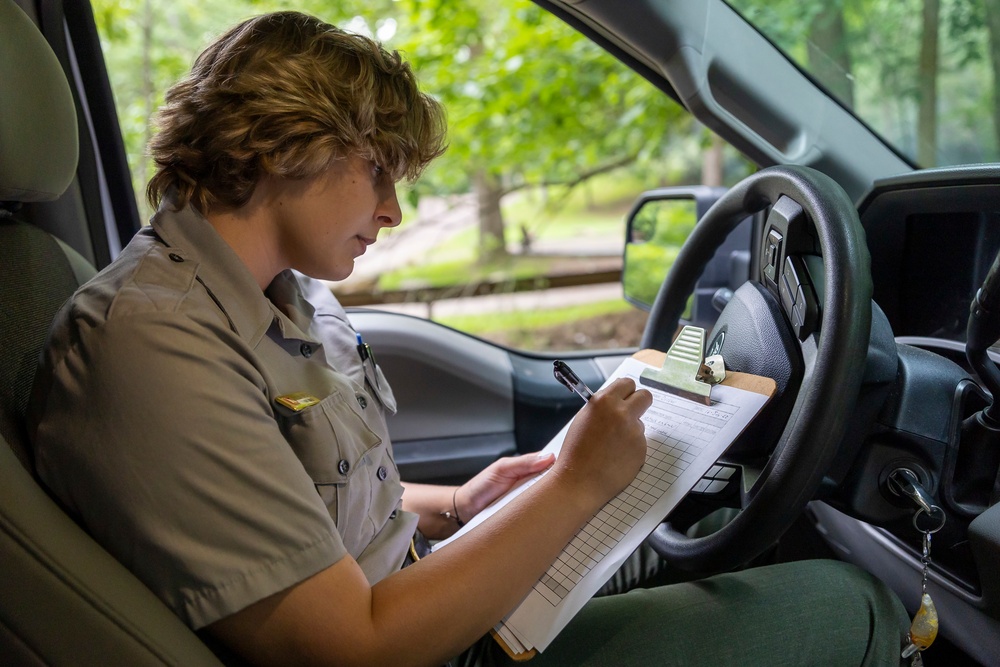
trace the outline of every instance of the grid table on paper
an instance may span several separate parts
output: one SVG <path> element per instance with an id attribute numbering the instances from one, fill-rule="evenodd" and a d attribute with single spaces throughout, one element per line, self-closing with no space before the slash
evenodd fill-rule
<path id="1" fill-rule="evenodd" d="M 627 488 L 607 504 L 572 540 L 535 586 L 535 590 L 553 606 L 558 605 L 568 593 L 656 502 L 696 458 L 706 445 L 740 408 L 722 403 L 713 403 L 711 409 L 691 406 L 688 401 L 669 395 L 657 395 L 652 406 L 642 419 L 646 425 L 647 449 L 646 461 L 637 476 Z"/>

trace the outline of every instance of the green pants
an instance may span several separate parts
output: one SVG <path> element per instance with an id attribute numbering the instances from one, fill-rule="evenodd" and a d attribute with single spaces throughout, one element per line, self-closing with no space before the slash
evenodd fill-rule
<path id="1" fill-rule="evenodd" d="M 901 603 L 884 584 L 856 567 L 835 561 L 813 560 L 757 568 L 696 581 L 659 586 L 592 598 L 545 651 L 524 665 L 532 667 L 603 665 L 762 665 L 780 667 L 871 665 L 900 665 L 900 653 L 909 622 Z M 626 565 L 625 572 L 610 582 L 613 586 L 647 585 L 667 575 L 657 570 L 647 552 L 639 550 Z M 485 637 L 452 663 L 457 665 L 484 667 L 519 664 L 509 659 L 490 637 Z"/>

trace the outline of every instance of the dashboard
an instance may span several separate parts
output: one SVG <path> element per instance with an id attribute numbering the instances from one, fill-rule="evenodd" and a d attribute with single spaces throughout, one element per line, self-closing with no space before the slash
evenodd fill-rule
<path id="1" fill-rule="evenodd" d="M 977 425 L 978 414 L 990 402 L 966 359 L 965 345 L 970 306 L 1000 249 L 1000 164 L 920 171 L 879 181 L 862 198 L 858 208 L 870 252 L 874 300 L 883 312 L 897 347 L 897 379 L 879 398 L 878 416 L 865 428 L 864 441 L 836 493 L 813 508 L 822 533 L 842 558 L 866 567 L 889 583 L 909 606 L 916 607 L 915 592 L 920 590 L 920 541 L 912 525 L 913 505 L 888 491 L 886 479 L 891 471 L 902 467 L 915 472 L 921 484 L 948 515 L 944 528 L 934 536 L 934 557 L 928 582 L 948 636 L 985 664 L 995 664 L 1000 652 L 1000 578 L 995 566 L 1000 553 L 1000 481 L 1000 432 Z M 1000 359 L 995 349 L 989 350 L 994 363 Z"/>
<path id="2" fill-rule="evenodd" d="M 924 171 L 877 182 L 862 200 L 858 210 L 871 253 L 874 299 L 884 311 L 896 336 L 917 337 L 964 343 L 970 304 L 1000 247 L 1000 166 L 978 166 Z M 955 349 L 954 345 L 939 345 L 942 350 Z"/>

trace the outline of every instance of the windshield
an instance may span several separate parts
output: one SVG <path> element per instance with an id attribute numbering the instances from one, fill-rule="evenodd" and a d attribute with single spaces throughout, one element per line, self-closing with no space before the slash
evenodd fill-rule
<path id="1" fill-rule="evenodd" d="M 905 157 L 922 167 L 998 161 L 998 135 L 1000 131 L 1000 106 L 996 99 L 1000 69 L 1000 13 L 992 17 L 986 6 L 992 3 L 945 0 L 728 0 L 730 4 L 794 62 Z"/>

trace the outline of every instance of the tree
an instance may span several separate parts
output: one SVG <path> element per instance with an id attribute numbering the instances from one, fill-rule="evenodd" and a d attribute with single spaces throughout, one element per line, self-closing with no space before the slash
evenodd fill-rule
<path id="1" fill-rule="evenodd" d="M 992 104 L 992 121 L 998 144 L 1000 141 L 1000 0 L 984 0 L 986 26 L 988 30 L 989 58 L 992 70 L 992 78 L 991 76 L 993 94 L 991 98 Z"/>
<path id="2" fill-rule="evenodd" d="M 939 39 L 938 29 L 940 17 L 940 0 L 923 0 L 922 13 L 922 25 L 918 71 L 919 92 L 918 96 L 917 157 L 919 164 L 932 167 L 937 161 L 937 109 L 938 97 L 937 93 L 939 50 Z"/>
<path id="3" fill-rule="evenodd" d="M 807 42 L 809 69 L 824 87 L 845 105 L 850 108 L 854 106 L 854 97 L 850 51 L 850 44 L 845 24 L 843 2 L 823 3 L 812 16 L 808 26 L 808 38 Z"/>
<path id="4" fill-rule="evenodd" d="M 152 132 L 151 117 L 162 102 L 165 90 L 188 71 L 197 55 L 213 37 L 245 16 L 255 13 L 255 3 L 250 0 L 93 0 L 93 8 L 104 48 L 129 162 L 142 216 L 148 218 L 150 211 L 144 197 L 145 185 L 151 173 L 151 164 L 146 155 L 145 148 Z"/>
<path id="5" fill-rule="evenodd" d="M 506 253 L 501 201 L 504 195 L 527 186 L 578 185 L 594 174 L 639 161 L 650 161 L 662 155 L 665 137 L 691 127 L 687 115 L 662 94 L 603 51 L 548 13 L 526 2 L 402 0 L 400 28 L 391 45 L 406 52 L 425 89 L 436 95 L 449 110 L 450 151 L 429 170 L 423 188 L 463 190 L 471 187 L 477 196 L 480 224 L 480 258 L 487 260 Z"/>
<path id="6" fill-rule="evenodd" d="M 111 63 L 113 83 L 137 191 L 142 193 L 149 170 L 144 148 L 149 138 L 150 116 L 161 103 L 164 90 L 188 70 L 194 58 L 211 38 L 246 15 L 286 7 L 314 13 L 345 28 L 373 33 L 391 48 L 399 48 L 412 63 L 424 89 L 438 97 L 449 111 L 450 150 L 418 184 L 418 192 L 475 191 L 480 206 L 480 255 L 485 259 L 506 252 L 501 201 L 505 194 L 527 186 L 577 185 L 595 174 L 635 162 L 649 163 L 662 156 L 666 137 L 691 130 L 690 119 L 663 94 L 553 16 L 528 2 L 422 0 L 175 0 L 94 0 L 95 10 Z"/>

